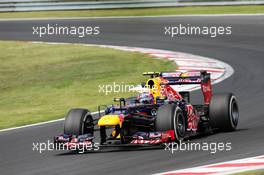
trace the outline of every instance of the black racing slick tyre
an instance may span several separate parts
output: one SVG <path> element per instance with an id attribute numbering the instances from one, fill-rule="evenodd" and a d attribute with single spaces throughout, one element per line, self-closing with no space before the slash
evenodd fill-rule
<path id="1" fill-rule="evenodd" d="M 78 109 L 71 109 L 68 113 L 65 119 L 64 126 L 64 134 L 71 135 L 78 135 L 89 134 L 87 133 L 93 134 L 94 127 L 93 123 L 93 119 L 91 115 L 89 110 L 85 109 L 81 109 L 77 108 Z"/>
<path id="2" fill-rule="evenodd" d="M 220 94 L 214 94 L 212 97 L 209 107 L 209 111 L 210 125 L 214 128 L 220 129 L 220 131 L 228 132 L 229 131 L 235 131 L 238 124 L 239 115 L 238 104 L 235 96 L 231 93 L 222 93 Z"/>
<path id="3" fill-rule="evenodd" d="M 184 139 L 186 131 L 187 125 L 186 119 L 182 111 L 177 105 L 173 104 L 167 104 L 160 107 L 159 108 L 156 115 L 154 123 L 156 131 L 161 131 L 174 130 L 175 137 L 176 141 L 179 141 Z"/>

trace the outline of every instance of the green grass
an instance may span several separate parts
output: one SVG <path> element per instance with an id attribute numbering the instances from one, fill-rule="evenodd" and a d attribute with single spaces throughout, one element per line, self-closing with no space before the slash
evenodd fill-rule
<path id="1" fill-rule="evenodd" d="M 111 16 L 140 16 L 163 15 L 173 15 L 196 14 L 228 14 L 237 13 L 241 14 L 254 13 L 264 13 L 264 5 L 250 5 L 248 6 L 209 6 L 211 7 L 205 6 L 183 7 L 158 8 L 154 8 L 132 9 L 122 9 L 100 10 L 89 10 L 67 11 L 57 11 L 35 12 L 20 12 L 4 13 L 0 13 L 0 18 L 39 18 L 44 17 L 42 18 L 48 17 L 52 18 L 53 17 L 88 17 Z"/>
<path id="2" fill-rule="evenodd" d="M 140 76 L 143 71 L 151 71 L 175 70 L 175 64 L 169 61 L 154 59 L 147 55 L 139 53 L 121 51 L 112 49 L 77 45 L 61 45 L 33 44 L 29 42 L 10 42 L 0 41 L 0 48 L 1 51 L 0 60 L 0 128 L 5 128 L 24 125 L 63 117 L 70 108 L 77 107 L 89 108 L 93 111 L 97 109 L 97 104 L 108 104 L 112 103 L 112 98 L 131 95 L 131 93 L 127 94 L 123 93 L 119 94 L 113 93 L 107 96 L 99 92 L 99 85 L 116 83 L 135 84 L 139 84 L 147 77 Z"/>
<path id="3" fill-rule="evenodd" d="M 235 175 L 264 175 L 264 170 L 252 170 L 254 171 L 249 171 L 238 173 L 232 174 Z"/>

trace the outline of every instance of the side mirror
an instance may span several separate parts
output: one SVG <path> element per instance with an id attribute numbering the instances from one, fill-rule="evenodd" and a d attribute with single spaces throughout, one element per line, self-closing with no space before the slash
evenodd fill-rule
<path id="1" fill-rule="evenodd" d="M 120 102 L 120 108 L 121 110 L 123 105 L 124 107 L 126 104 L 125 98 L 114 98 L 114 100 L 113 98 L 114 102 Z"/>

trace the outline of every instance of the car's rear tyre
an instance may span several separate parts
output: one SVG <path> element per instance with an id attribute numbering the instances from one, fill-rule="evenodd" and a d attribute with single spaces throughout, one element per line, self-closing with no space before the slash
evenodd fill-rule
<path id="1" fill-rule="evenodd" d="M 174 130 L 175 137 L 176 141 L 179 141 L 184 139 L 186 131 L 186 123 L 187 125 L 186 119 L 182 111 L 177 105 L 173 104 L 167 104 L 160 107 L 157 112 L 157 115 L 154 122 L 156 131 L 161 131 Z"/>
<path id="2" fill-rule="evenodd" d="M 209 112 L 210 124 L 213 128 L 217 128 L 221 131 L 232 131 L 236 130 L 237 124 L 238 124 L 239 114 L 238 106 L 236 98 L 232 93 L 222 93 L 220 94 L 214 94 L 212 97 L 209 107 Z"/>
<path id="3" fill-rule="evenodd" d="M 85 109 L 80 109 L 76 108 L 78 109 L 71 109 L 68 113 L 65 119 L 64 126 L 64 134 L 71 135 L 78 135 L 89 134 L 87 133 L 93 134 L 94 129 L 93 120 L 89 110 Z"/>

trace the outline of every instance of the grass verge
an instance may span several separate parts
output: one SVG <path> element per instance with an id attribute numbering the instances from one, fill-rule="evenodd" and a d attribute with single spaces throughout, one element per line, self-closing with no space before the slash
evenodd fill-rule
<path id="1" fill-rule="evenodd" d="M 264 169 L 260 170 L 257 170 L 249 171 L 238 173 L 232 174 L 235 175 L 264 175 Z"/>
<path id="2" fill-rule="evenodd" d="M 91 17 L 114 16 L 138 16 L 173 15 L 197 14 L 231 14 L 235 13 L 236 14 L 259 13 L 264 13 L 264 5 L 246 5 L 244 6 L 204 6 L 182 7 L 156 8 L 129 9 L 122 9 L 100 10 L 87 10 L 65 11 L 57 11 L 35 12 L 24 12 L 0 13 L 0 18 L 44 18 L 67 17 Z"/>
<path id="3" fill-rule="evenodd" d="M 83 107 L 95 111 L 98 104 L 107 104 L 111 103 L 113 97 L 126 96 L 131 95 L 131 93 L 126 94 L 122 93 L 117 94 L 113 93 L 106 96 L 102 93 L 99 93 L 99 85 L 112 84 L 114 82 L 122 84 L 138 84 L 145 79 L 141 74 L 144 71 L 175 70 L 175 64 L 169 61 L 154 59 L 147 55 L 139 53 L 126 52 L 112 49 L 96 47 L 76 45 L 59 45 L 35 44 L 28 42 L 14 42 L 0 41 L 0 48 L 1 51 L 0 60 L 0 129 L 34 123 L 63 117 L 70 108 L 77 107 Z"/>

